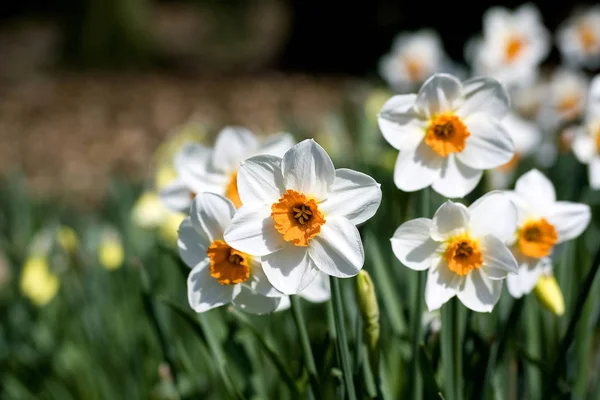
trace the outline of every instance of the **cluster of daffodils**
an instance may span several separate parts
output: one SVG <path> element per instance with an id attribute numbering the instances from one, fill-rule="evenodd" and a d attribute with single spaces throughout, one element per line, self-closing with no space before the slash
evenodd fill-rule
<path id="1" fill-rule="evenodd" d="M 367 175 L 348 169 L 335 169 L 327 153 L 313 139 L 289 146 L 289 135 L 262 144 L 248 131 L 240 129 L 225 129 L 219 136 L 214 150 L 197 147 L 183 149 L 187 153 L 196 152 L 197 156 L 177 171 L 187 186 L 191 205 L 190 214 L 180 225 L 178 245 L 182 259 L 192 269 L 188 278 L 188 300 L 194 311 L 201 312 L 229 303 L 246 311 L 261 314 L 289 307 L 288 295 L 298 294 L 312 301 L 325 301 L 329 296 L 327 276 L 343 278 L 356 276 L 364 264 L 363 245 L 356 225 L 363 223 L 374 215 L 381 201 L 380 185 Z M 281 147 L 287 147 L 281 157 L 274 155 Z M 265 154 L 251 156 L 262 150 Z"/>

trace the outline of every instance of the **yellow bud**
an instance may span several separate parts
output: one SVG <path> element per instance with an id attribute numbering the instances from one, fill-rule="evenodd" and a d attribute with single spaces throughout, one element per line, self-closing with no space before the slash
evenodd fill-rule
<path id="1" fill-rule="evenodd" d="M 66 252 L 71 253 L 75 253 L 77 249 L 79 244 L 79 240 L 77 235 L 75 231 L 70 227 L 65 225 L 61 225 L 57 232 L 57 240 L 59 244 Z"/>
<path id="2" fill-rule="evenodd" d="M 145 192 L 139 198 L 133 208 L 132 213 L 132 218 L 135 225 L 144 228 L 154 228 L 163 224 L 167 217 L 169 212 L 165 207 L 157 193 L 153 192 Z"/>
<path id="3" fill-rule="evenodd" d="M 165 220 L 160 227 L 159 233 L 162 239 L 169 243 L 176 244 L 178 237 L 178 230 L 181 223 L 185 218 L 185 215 L 182 213 L 169 212 Z"/>
<path id="4" fill-rule="evenodd" d="M 124 259 L 124 250 L 120 239 L 115 235 L 110 235 L 106 234 L 103 238 L 98 249 L 98 255 L 101 265 L 108 270 L 114 270 L 119 268 L 122 266 Z"/>
<path id="5" fill-rule="evenodd" d="M 565 311 L 564 299 L 560 288 L 554 276 L 552 275 L 547 276 L 542 274 L 535 287 L 535 293 L 539 302 L 551 312 L 558 316 L 562 316 Z"/>
<path id="6" fill-rule="evenodd" d="M 41 307 L 50 302 L 56 295 L 60 286 L 60 281 L 58 277 L 50 271 L 46 257 L 32 256 L 27 259 L 22 269 L 20 281 L 20 288 L 22 293 L 27 297 L 36 305 Z"/>
<path id="7" fill-rule="evenodd" d="M 373 283 L 368 272 L 362 269 L 357 276 L 356 283 L 357 302 L 363 323 L 363 340 L 367 347 L 372 373 L 378 375 L 379 355 L 379 339 L 380 331 L 379 318 L 380 314 L 374 287 Z"/>

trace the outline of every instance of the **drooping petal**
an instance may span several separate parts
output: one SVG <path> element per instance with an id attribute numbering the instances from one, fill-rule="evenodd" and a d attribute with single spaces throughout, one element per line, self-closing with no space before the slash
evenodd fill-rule
<path id="1" fill-rule="evenodd" d="M 437 310 L 450 299 L 455 296 L 464 278 L 453 272 L 449 269 L 446 262 L 443 258 L 439 258 L 435 265 L 429 270 L 425 290 L 425 300 L 429 311 Z"/>
<path id="2" fill-rule="evenodd" d="M 522 175 L 517 181 L 515 187 L 515 191 L 531 208 L 535 209 L 538 213 L 543 214 L 550 209 L 556 200 L 556 196 L 554 187 L 551 181 L 537 169 L 533 169 Z"/>
<path id="3" fill-rule="evenodd" d="M 288 133 L 279 133 L 268 138 L 260 144 L 260 146 L 257 151 L 257 155 L 262 155 L 263 154 L 275 156 L 280 158 L 296 143 L 292 135 Z"/>
<path id="4" fill-rule="evenodd" d="M 241 285 L 223 285 L 210 275 L 209 264 L 209 260 L 207 257 L 205 260 L 194 267 L 191 271 L 187 280 L 188 300 L 192 309 L 198 313 L 207 311 L 213 308 L 218 307 L 231 302 L 241 291 Z"/>
<path id="5" fill-rule="evenodd" d="M 433 182 L 432 187 L 436 192 L 448 198 L 459 198 L 463 197 L 472 191 L 477 185 L 481 179 L 482 175 L 482 170 L 475 169 L 468 166 L 459 161 L 455 156 L 451 155 L 444 160 L 442 165 L 440 178 Z"/>
<path id="6" fill-rule="evenodd" d="M 251 158 L 245 161 L 238 170 L 237 181 L 237 187 L 239 195 L 243 205 L 252 205 L 256 206 L 265 205 L 270 205 L 277 201 L 285 191 L 281 171 L 281 163 L 282 159 L 275 156 L 267 155 L 259 155 Z"/>
<path id="7" fill-rule="evenodd" d="M 415 151 L 408 150 L 404 150 L 399 153 L 395 166 L 394 173 L 394 182 L 398 188 L 404 191 L 410 192 L 419 190 L 431 185 L 440 175 L 443 158 L 436 153 L 423 141 L 417 147 Z"/>
<path id="8" fill-rule="evenodd" d="M 413 109 L 416 99 L 416 94 L 394 96 L 385 103 L 378 117 L 379 126 L 383 136 L 390 145 L 399 150 L 407 150 L 414 149 L 421 141 L 425 135 L 426 123 Z"/>
<path id="9" fill-rule="evenodd" d="M 425 270 L 432 266 L 432 260 L 436 253 L 440 249 L 441 244 L 433 240 L 430 236 L 430 231 L 432 227 L 432 220 L 425 218 L 419 218 L 403 223 L 395 232 L 391 240 L 392 249 L 396 257 L 407 267 L 416 270 Z"/>
<path id="10" fill-rule="evenodd" d="M 587 204 L 559 201 L 553 204 L 548 211 L 547 217 L 548 222 L 552 224 L 557 231 L 558 235 L 558 243 L 561 243 L 579 236 L 587 227 L 591 218 L 591 212 L 590 208 Z"/>
<path id="11" fill-rule="evenodd" d="M 454 235 L 461 232 L 467 228 L 469 223 L 469 213 L 467 208 L 463 204 L 446 201 L 435 213 L 431 223 L 430 235 L 433 240 L 439 241 L 443 241 Z"/>
<path id="12" fill-rule="evenodd" d="M 245 160 L 249 155 L 255 154 L 256 150 L 259 146 L 259 142 L 254 134 L 246 128 L 230 126 L 223 129 L 218 135 L 215 144 L 212 156 L 212 168 L 223 173 L 230 173 L 237 170 L 241 162 Z"/>
<path id="13" fill-rule="evenodd" d="M 326 223 L 321 226 L 321 231 L 319 235 L 313 238 L 308 247 L 308 253 L 317 268 L 323 272 L 329 275 L 341 278 L 345 278 L 355 276 L 362 269 L 364 262 L 364 252 L 360 235 L 357 228 L 347 219 L 343 217 L 328 217 Z"/>
<path id="14" fill-rule="evenodd" d="M 519 298 L 531 292 L 544 271 L 543 266 L 547 261 L 529 258 L 527 262 L 521 263 L 516 274 L 510 274 L 506 276 L 507 288 L 511 296 L 515 298 Z"/>
<path id="15" fill-rule="evenodd" d="M 462 86 L 459 80 L 453 76 L 448 74 L 436 74 L 425 81 L 418 93 L 415 105 L 415 109 L 417 113 L 428 118 L 447 111 L 451 111 L 455 109 L 461 99 Z"/>
<path id="16" fill-rule="evenodd" d="M 207 258 L 207 249 L 210 244 L 210 241 L 204 232 L 199 232 L 194 229 L 191 222 L 190 217 L 186 217 L 181 224 L 178 231 L 178 247 L 180 256 L 187 265 L 192 268 Z"/>
<path id="17" fill-rule="evenodd" d="M 468 80 L 462 83 L 464 100 L 458 109 L 457 114 L 462 118 L 466 118 L 471 115 L 478 113 L 485 113 L 499 120 L 503 118 L 508 111 L 510 104 L 509 96 L 504 86 L 496 80 L 488 77 L 477 77 Z"/>
<path id="18" fill-rule="evenodd" d="M 254 292 L 250 289 L 244 286 L 243 286 L 240 293 L 235 298 L 232 302 L 235 307 L 252 314 L 265 314 L 273 312 L 276 310 L 281 300 L 281 297 L 268 297 L 258 293 Z"/>
<path id="19" fill-rule="evenodd" d="M 371 177 L 363 173 L 348 169 L 337 169 L 335 172 L 336 176 L 330 191 L 326 200 L 319 204 L 319 208 L 327 215 L 342 216 L 348 219 L 355 225 L 361 224 L 372 217 L 379 207 L 382 196 L 380 185 Z"/>
<path id="20" fill-rule="evenodd" d="M 221 240 L 226 229 L 235 213 L 235 208 L 229 200 L 219 195 L 211 193 L 202 193 L 197 195 L 192 203 L 190 214 L 192 225 L 198 232 L 204 232 L 211 242 L 215 240 Z"/>
<path id="21" fill-rule="evenodd" d="M 468 308 L 477 312 L 491 312 L 498 301 L 502 290 L 502 280 L 492 280 L 484 273 L 479 269 L 472 271 L 467 275 L 457 293 L 459 300 Z"/>
<path id="22" fill-rule="evenodd" d="M 481 244 L 483 256 L 483 265 L 481 268 L 488 277 L 493 280 L 497 280 L 506 278 L 508 274 L 517 272 L 518 266 L 514 256 L 509 249 L 501 240 L 496 237 L 491 235 L 487 235 L 481 239 Z"/>
<path id="23" fill-rule="evenodd" d="M 475 237 L 483 237 L 487 235 L 493 235 L 504 243 L 510 244 L 514 240 L 514 236 L 517 228 L 517 210 L 509 195 L 505 192 L 499 191 L 488 192 L 469 207 L 470 221 L 469 225 L 471 234 Z"/>
<path id="24" fill-rule="evenodd" d="M 471 115 L 464 120 L 470 135 L 466 140 L 466 147 L 459 153 L 457 153 L 457 158 L 466 165 L 476 169 L 487 169 L 499 167 L 507 163 L 514 157 L 515 147 L 511 138 L 503 126 L 498 120 L 483 113 L 479 113 Z"/>
<path id="25" fill-rule="evenodd" d="M 319 270 L 308 255 L 307 248 L 293 245 L 288 243 L 283 249 L 262 258 L 262 264 L 264 272 L 274 287 L 283 293 L 289 295 L 300 293 L 311 284 L 318 274 Z"/>
<path id="26" fill-rule="evenodd" d="M 283 248 L 286 243 L 281 235 L 275 228 L 271 213 L 270 207 L 253 208 L 248 206 L 242 206 L 236 213 L 231 221 L 224 234 L 224 239 L 231 247 L 254 256 L 262 256 L 276 252 Z"/>
<path id="27" fill-rule="evenodd" d="M 251 266 L 251 274 L 249 280 L 244 283 L 244 285 L 249 287 L 253 291 L 261 295 L 269 297 L 280 297 L 284 295 L 272 286 L 263 270 L 260 258 L 256 257 L 252 259 Z"/>
<path id="28" fill-rule="evenodd" d="M 160 192 L 160 197 L 164 205 L 171 211 L 188 213 L 190 210 L 190 206 L 192 202 L 192 195 L 185 182 L 181 179 L 177 179 L 164 187 Z"/>
<path id="29" fill-rule="evenodd" d="M 329 192 L 335 178 L 335 171 L 334 166 L 330 158 L 323 148 L 312 139 L 307 139 L 293 146 L 283 157 L 282 168 L 284 183 L 286 189 L 291 189 L 304 194 L 313 196 L 318 199 L 326 198 L 327 193 Z"/>

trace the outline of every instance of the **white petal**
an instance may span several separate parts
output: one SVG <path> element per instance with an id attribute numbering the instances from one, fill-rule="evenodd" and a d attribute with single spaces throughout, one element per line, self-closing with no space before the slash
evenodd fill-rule
<path id="1" fill-rule="evenodd" d="M 263 269 L 266 275 L 275 288 L 287 295 L 296 294 L 301 292 L 312 283 L 320 271 L 308 255 L 307 247 L 296 246 L 290 243 L 280 251 L 268 255 L 262 258 Z"/>
<path id="2" fill-rule="evenodd" d="M 215 240 L 222 240 L 224 232 L 235 213 L 235 208 L 229 200 L 216 194 L 210 193 L 201 193 L 195 197 L 191 207 L 190 216 L 192 224 L 198 232 L 204 232 L 211 242 Z"/>
<path id="3" fill-rule="evenodd" d="M 590 163 L 597 154 L 596 144 L 593 138 L 589 135 L 585 133 L 581 132 L 576 135 L 573 142 L 572 148 L 574 153 L 578 160 L 582 163 Z"/>
<path id="4" fill-rule="evenodd" d="M 271 217 L 271 207 L 252 208 L 248 206 L 242 206 L 236 213 L 224 234 L 225 241 L 232 247 L 246 253 L 256 256 L 262 256 L 276 252 L 283 248 L 286 244 L 281 234 L 275 229 L 274 222 Z"/>
<path id="5" fill-rule="evenodd" d="M 514 256 L 506 245 L 495 236 L 487 235 L 481 239 L 481 245 L 483 256 L 483 265 L 481 268 L 488 277 L 493 280 L 504 279 L 510 273 L 516 273 L 518 266 Z"/>
<path id="6" fill-rule="evenodd" d="M 201 232 L 196 231 L 193 227 L 191 222 L 190 217 L 186 217 L 181 224 L 178 231 L 178 247 L 180 256 L 189 267 L 194 267 L 202 261 L 207 258 L 207 249 L 211 242 L 206 235 Z"/>
<path id="7" fill-rule="evenodd" d="M 348 169 L 337 169 L 335 172 L 336 176 L 330 191 L 326 200 L 319 204 L 319 208 L 327 215 L 343 216 L 356 225 L 360 224 L 371 218 L 378 209 L 381 202 L 382 194 L 379 184 L 371 177 L 363 173 Z"/>
<path id="8" fill-rule="evenodd" d="M 331 295 L 330 287 L 329 282 L 329 276 L 323 272 L 319 272 L 317 276 L 309 286 L 298 294 L 303 298 L 313 303 L 321 303 L 326 301 L 330 299 Z"/>
<path id="9" fill-rule="evenodd" d="M 192 202 L 192 195 L 185 182 L 179 178 L 164 187 L 160 192 L 160 197 L 164 205 L 171 211 L 188 213 L 190 210 L 190 206 Z"/>
<path id="10" fill-rule="evenodd" d="M 259 145 L 259 143 L 255 135 L 247 129 L 242 127 L 226 127 L 221 131 L 217 137 L 212 157 L 212 169 L 225 173 L 237 170 L 241 162 L 245 160 L 249 155 L 254 154 Z"/>
<path id="11" fill-rule="evenodd" d="M 280 297 L 284 295 L 273 287 L 269 281 L 263 270 L 260 259 L 256 257 L 252 259 L 251 268 L 251 274 L 249 280 L 244 283 L 244 285 L 249 287 L 252 291 L 264 296 L 271 297 Z"/>
<path id="12" fill-rule="evenodd" d="M 457 154 L 458 159 L 465 164 L 473 168 L 480 169 L 488 169 L 498 167 L 507 163 L 513 158 L 515 150 L 514 144 L 511 138 L 499 121 L 482 113 L 471 115 L 464 120 L 470 135 L 466 140 L 466 144 L 464 150 Z"/>
<path id="13" fill-rule="evenodd" d="M 469 221 L 469 213 L 467 208 L 463 204 L 447 201 L 440 206 L 433 216 L 432 223 L 430 231 L 430 235 L 433 240 L 439 241 L 443 241 L 467 228 Z"/>
<path id="14" fill-rule="evenodd" d="M 284 182 L 286 189 L 291 189 L 307 195 L 310 195 L 322 200 L 330 190 L 335 178 L 335 171 L 334 166 L 330 158 L 323 148 L 312 139 L 307 139 L 293 146 L 283 157 L 282 168 Z"/>
<path id="15" fill-rule="evenodd" d="M 455 109 L 457 104 L 460 99 L 462 90 L 462 86 L 459 80 L 453 76 L 448 74 L 435 74 L 424 83 L 418 93 L 415 105 L 415 109 L 419 114 L 429 118 L 438 114 Z"/>
<path id="16" fill-rule="evenodd" d="M 436 192 L 447 198 L 460 198 L 465 196 L 475 188 L 481 179 L 483 171 L 469 167 L 461 162 L 453 155 L 449 155 L 444 161 L 442 165 L 440 178 L 433 182 L 432 187 Z"/>
<path id="17" fill-rule="evenodd" d="M 432 220 L 425 218 L 419 218 L 403 223 L 395 232 L 391 240 L 392 249 L 396 257 L 407 267 L 416 270 L 425 270 L 432 266 L 432 260 L 441 245 L 440 243 L 434 241 L 430 236 L 430 231 L 432 227 Z"/>
<path id="18" fill-rule="evenodd" d="M 378 121 L 381 132 L 388 143 L 398 150 L 407 149 L 413 149 L 418 145 L 425 135 L 426 121 L 422 120 L 415 112 L 413 108 L 416 98 L 415 94 L 399 95 L 393 97 L 385 103 L 381 112 L 378 116 Z"/>
<path id="19" fill-rule="evenodd" d="M 517 210 L 514 204 L 511 200 L 511 196 L 505 192 L 501 191 L 494 191 L 488 193 L 480 198 L 469 207 L 470 219 L 470 232 L 475 237 L 482 237 L 486 235 L 493 235 L 504 243 L 511 243 L 514 239 L 514 235 L 517 228 Z"/>
<path id="20" fill-rule="evenodd" d="M 399 153 L 395 166 L 394 173 L 394 182 L 399 189 L 410 192 L 419 190 L 431 185 L 440 175 L 443 158 L 436 154 L 423 140 L 415 150 L 404 150 Z"/>
<path id="21" fill-rule="evenodd" d="M 212 150 L 203 146 L 198 143 L 190 143 L 181 148 L 174 157 L 174 166 L 177 172 L 178 177 L 183 180 L 189 189 L 196 191 L 202 184 L 204 180 L 204 175 L 211 169 L 210 164 L 212 156 Z"/>
<path id="22" fill-rule="evenodd" d="M 281 300 L 281 297 L 267 297 L 258 293 L 254 292 L 250 289 L 246 287 L 242 287 L 241 291 L 232 302 L 234 306 L 246 312 L 256 314 L 264 314 L 274 312 L 277 308 Z"/>
<path id="23" fill-rule="evenodd" d="M 464 278 L 453 272 L 449 269 L 446 262 L 443 258 L 439 258 L 438 262 L 429 270 L 425 290 L 425 300 L 429 311 L 437 310 L 450 299 L 455 296 Z"/>
<path id="24" fill-rule="evenodd" d="M 470 272 L 466 277 L 457 293 L 459 300 L 468 308 L 477 312 L 491 312 L 498 301 L 502 290 L 502 280 L 492 280 L 484 273 L 478 269 Z"/>
<path id="25" fill-rule="evenodd" d="M 537 169 L 533 169 L 520 177 L 517 181 L 515 187 L 515 191 L 523 200 L 527 202 L 530 207 L 541 213 L 545 213 L 554 203 L 556 199 L 555 189 L 551 181 L 539 171 Z"/>
<path id="26" fill-rule="evenodd" d="M 284 311 L 290 308 L 291 306 L 291 301 L 289 296 L 284 296 L 280 298 L 280 302 L 278 306 L 275 311 L 276 312 Z"/>
<path id="27" fill-rule="evenodd" d="M 188 298 L 189 303 L 192 309 L 197 312 L 204 312 L 231 302 L 239 293 L 241 289 L 241 285 L 223 285 L 210 275 L 208 257 L 205 260 L 193 268 L 189 275 L 187 280 Z"/>
<path id="28" fill-rule="evenodd" d="M 257 151 L 257 154 L 262 154 L 275 156 L 280 158 L 296 143 L 292 135 L 288 133 L 280 133 L 270 137 L 266 140 L 261 143 Z"/>
<path id="29" fill-rule="evenodd" d="M 537 282 L 543 273 L 544 260 L 529 259 L 529 262 L 521 263 L 516 274 L 508 274 L 506 280 L 507 284 L 507 288 L 512 297 L 519 298 L 531 292 L 534 288 Z"/>
<path id="30" fill-rule="evenodd" d="M 553 204 L 548 212 L 547 216 L 548 222 L 552 224 L 556 229 L 558 234 L 558 243 L 561 243 L 579 236 L 587 227 L 591 218 L 591 212 L 590 208 L 587 204 L 559 201 Z"/>
<path id="31" fill-rule="evenodd" d="M 259 155 L 251 158 L 245 161 L 238 170 L 237 183 L 238 192 L 243 205 L 270 205 L 277 201 L 282 195 L 284 191 L 283 178 L 281 172 L 281 163 L 282 159 L 275 156 L 267 155 Z"/>
<path id="32" fill-rule="evenodd" d="M 309 256 L 313 261 L 315 266 L 325 273 L 329 275 L 341 278 L 346 278 L 354 276 L 362 269 L 364 262 L 364 252 L 363 247 L 358 229 L 350 221 L 343 217 L 328 217 L 326 223 L 321 226 L 321 231 L 318 236 L 314 237 L 309 244 L 308 249 Z"/>
<path id="33" fill-rule="evenodd" d="M 588 168 L 589 180 L 590 187 L 595 190 L 596 189 L 600 189 L 600 157 L 595 157 L 590 163 Z"/>
<path id="34" fill-rule="evenodd" d="M 471 115 L 477 113 L 485 113 L 499 120 L 503 118 L 508 111 L 510 104 L 509 95 L 505 88 L 501 83 L 494 79 L 486 77 L 476 77 L 468 80 L 462 83 L 464 100 L 457 112 L 462 118 L 466 118 Z"/>

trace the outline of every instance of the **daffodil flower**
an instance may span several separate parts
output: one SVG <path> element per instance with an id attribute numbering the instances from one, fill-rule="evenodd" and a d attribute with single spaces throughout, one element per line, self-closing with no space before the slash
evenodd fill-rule
<path id="1" fill-rule="evenodd" d="M 482 170 L 494 168 L 508 163 L 514 156 L 514 143 L 500 122 L 508 111 L 509 97 L 503 86 L 495 80 L 488 78 L 475 78 L 462 82 L 449 74 L 435 74 L 424 83 L 418 94 L 393 96 L 384 106 L 379 116 L 379 125 L 384 138 L 400 152 L 395 165 L 394 182 L 399 189 L 406 191 L 416 191 L 431 185 L 435 191 L 449 198 L 463 197 L 475 188 L 482 176 Z"/>
<path id="2" fill-rule="evenodd" d="M 580 162 L 588 165 L 589 184 L 592 189 L 600 189 L 600 75 L 593 79 L 588 97 L 589 99 L 584 126 L 577 133 L 573 142 L 573 152 Z"/>
<path id="3" fill-rule="evenodd" d="M 226 197 L 231 200 L 237 209 L 241 204 L 236 183 L 237 172 L 241 162 L 250 157 L 262 154 L 281 156 L 294 144 L 293 138 L 289 134 L 281 133 L 261 141 L 250 131 L 241 127 L 226 127 L 217 136 L 214 149 L 210 149 L 196 143 L 184 146 L 176 156 L 174 161 L 178 177 L 175 181 L 161 192 L 163 199 L 168 207 L 177 211 L 188 211 L 191 200 L 197 193 L 208 192 L 215 193 Z"/>
<path id="4" fill-rule="evenodd" d="M 552 75 L 549 81 L 544 103 L 538 118 L 540 124 L 544 129 L 551 130 L 556 130 L 562 123 L 576 120 L 582 116 L 585 110 L 587 100 L 589 81 L 584 73 L 564 67 L 559 67 Z"/>
<path id="5" fill-rule="evenodd" d="M 432 219 L 420 218 L 408 221 L 398 228 L 391 239 L 392 248 L 395 255 L 406 267 L 416 270 L 429 270 L 425 291 L 425 300 L 429 311 L 438 309 L 455 295 L 469 309 L 479 312 L 490 312 L 499 299 L 502 289 L 502 280 L 517 270 L 517 262 L 506 244 L 512 240 L 517 220 L 517 212 L 509 197 L 502 192 L 490 192 L 467 208 L 463 204 L 447 201 L 438 209 Z"/>
<path id="6" fill-rule="evenodd" d="M 180 227 L 178 244 L 180 255 L 186 264 L 192 268 L 187 280 L 188 298 L 191 308 L 198 312 L 204 312 L 228 303 L 250 313 L 261 314 L 271 312 L 277 308 L 282 294 L 273 288 L 265 276 L 259 259 L 228 245 L 223 239 L 223 234 L 236 210 L 230 200 L 216 194 L 208 193 L 201 193 L 193 200 L 189 216 L 185 218 Z"/>
<path id="7" fill-rule="evenodd" d="M 546 28 L 542 25 L 539 11 L 531 4 L 525 4 L 512 12 L 504 7 L 493 7 L 487 10 L 483 17 L 483 37 L 469 42 L 466 48 L 466 58 L 472 62 L 475 74 L 492 76 L 511 88 L 532 83 L 537 76 L 537 68 L 550 51 L 550 36 Z"/>
<path id="8" fill-rule="evenodd" d="M 332 276 L 344 278 L 356 275 L 364 264 L 364 254 L 361 239 L 356 225 L 363 223 L 374 215 L 381 201 L 380 185 L 369 176 L 349 169 L 336 169 L 326 152 L 315 141 L 308 139 L 294 146 L 284 154 L 283 158 L 265 155 L 251 158 L 245 161 L 239 169 L 237 183 L 242 206 L 235 215 L 224 236 L 229 245 L 254 256 L 261 256 L 263 269 L 270 282 L 284 294 L 295 294 L 301 292 L 313 281 L 320 271 Z"/>
<path id="9" fill-rule="evenodd" d="M 517 298 L 532 291 L 543 272 L 551 262 L 549 257 L 556 245 L 572 239 L 580 235 L 590 222 L 591 214 L 589 206 L 584 204 L 561 201 L 556 201 L 555 189 L 550 180 L 537 170 L 533 169 L 520 177 L 517 181 L 514 192 L 509 193 L 518 211 L 518 220 L 517 227 L 514 233 L 515 242 L 511 249 L 519 265 L 518 273 L 507 277 L 507 286 L 511 295 Z"/>
<path id="10" fill-rule="evenodd" d="M 576 14 L 563 23 L 559 28 L 557 32 L 557 44 L 564 61 L 569 64 L 577 66 L 582 66 L 594 69 L 600 66 L 600 6 L 595 6 Z"/>

